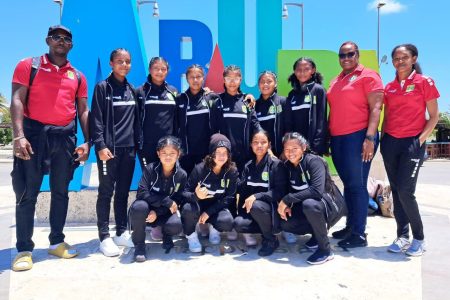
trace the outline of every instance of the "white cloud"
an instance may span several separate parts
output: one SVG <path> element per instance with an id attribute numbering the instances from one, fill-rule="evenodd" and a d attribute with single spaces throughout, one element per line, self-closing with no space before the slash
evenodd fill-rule
<path id="1" fill-rule="evenodd" d="M 380 8 L 380 14 L 385 14 L 398 13 L 403 11 L 407 9 L 407 6 L 395 0 L 375 0 L 368 4 L 368 9 L 371 10 L 377 10 L 377 7 L 379 3 L 385 3 L 385 5 Z"/>

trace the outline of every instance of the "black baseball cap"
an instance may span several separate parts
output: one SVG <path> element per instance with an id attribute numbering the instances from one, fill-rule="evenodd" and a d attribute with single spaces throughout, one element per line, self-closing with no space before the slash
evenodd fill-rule
<path id="1" fill-rule="evenodd" d="M 53 35 L 51 34 L 58 30 L 61 30 L 67 33 L 70 38 L 72 38 L 72 34 L 70 30 L 66 27 L 62 25 L 56 25 L 49 27 L 48 32 L 48 36 Z"/>

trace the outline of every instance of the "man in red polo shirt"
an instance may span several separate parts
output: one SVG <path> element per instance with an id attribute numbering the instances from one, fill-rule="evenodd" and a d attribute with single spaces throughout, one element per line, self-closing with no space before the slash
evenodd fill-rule
<path id="1" fill-rule="evenodd" d="M 76 146 L 76 115 L 78 115 L 85 139 L 88 142 L 88 124 L 87 85 L 85 77 L 73 67 L 66 58 L 73 46 L 71 30 L 63 26 L 57 25 L 49 28 L 46 40 L 50 52 L 36 59 L 30 58 L 20 61 L 15 69 L 12 82 L 12 92 L 11 111 L 14 139 L 14 166 L 11 174 L 13 187 L 16 197 L 16 246 L 18 253 L 11 268 L 15 271 L 31 270 L 33 263 L 31 253 L 34 247 L 32 239 L 34 223 L 35 206 L 44 174 L 50 174 L 51 205 L 50 210 L 50 223 L 51 231 L 49 236 L 50 244 L 49 253 L 62 258 L 72 258 L 78 253 L 64 242 L 63 230 L 66 218 L 68 205 L 68 186 L 73 176 L 73 172 L 80 162 L 87 159 L 89 152 L 89 142 Z"/>

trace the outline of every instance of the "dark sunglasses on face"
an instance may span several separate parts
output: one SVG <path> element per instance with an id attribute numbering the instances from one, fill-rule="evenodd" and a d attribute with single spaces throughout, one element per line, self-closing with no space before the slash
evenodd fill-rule
<path id="1" fill-rule="evenodd" d="M 353 52 L 344 53 L 340 53 L 338 54 L 339 58 L 340 59 L 353 58 L 356 54 L 357 53 L 353 51 Z"/>
<path id="2" fill-rule="evenodd" d="M 66 44 L 70 44 L 72 43 L 72 39 L 70 37 L 61 35 L 50 35 L 49 37 L 53 40 L 51 41 L 58 42 L 62 39 Z"/>

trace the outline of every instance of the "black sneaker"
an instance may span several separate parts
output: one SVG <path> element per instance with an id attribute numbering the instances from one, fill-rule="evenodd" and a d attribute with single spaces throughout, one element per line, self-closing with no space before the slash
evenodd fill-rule
<path id="1" fill-rule="evenodd" d="M 327 250 L 317 249 L 312 255 L 308 257 L 307 262 L 308 263 L 314 265 L 322 264 L 334 258 L 334 254 L 330 251 L 332 250 Z"/>
<path id="2" fill-rule="evenodd" d="M 342 229 L 338 231 L 332 233 L 332 237 L 336 239 L 346 239 L 351 233 L 351 228 L 346 226 Z"/>
<path id="3" fill-rule="evenodd" d="M 274 253 L 275 250 L 279 247 L 279 243 L 278 239 L 275 238 L 274 240 L 269 240 L 263 239 L 262 243 L 262 247 L 259 249 L 258 254 L 258 255 L 263 257 L 265 256 L 269 256 Z"/>
<path id="4" fill-rule="evenodd" d="M 166 250 L 169 250 L 174 247 L 174 242 L 173 244 L 172 236 L 167 235 L 163 235 L 162 242 L 162 248 Z"/>
<path id="5" fill-rule="evenodd" d="M 146 249 L 145 244 L 137 244 L 136 246 L 135 244 L 134 259 L 137 262 L 142 262 L 146 261 Z"/>
<path id="6" fill-rule="evenodd" d="M 319 248 L 318 247 L 318 243 L 315 237 L 313 235 L 304 245 L 306 248 L 311 250 Z"/>
<path id="7" fill-rule="evenodd" d="M 368 245 L 367 238 L 367 234 L 363 234 L 365 235 L 363 236 L 356 234 L 351 234 L 350 236 L 338 242 L 338 246 L 344 248 L 350 248 L 365 247 Z"/>

